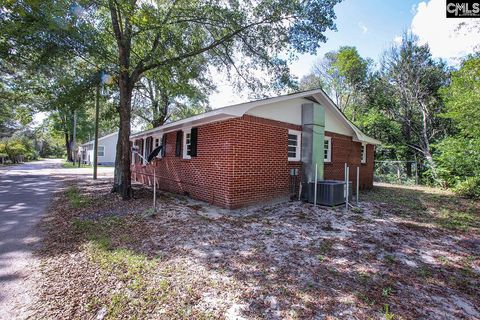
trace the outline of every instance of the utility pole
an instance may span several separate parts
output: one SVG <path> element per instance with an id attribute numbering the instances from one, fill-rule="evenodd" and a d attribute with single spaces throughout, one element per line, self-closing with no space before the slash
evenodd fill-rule
<path id="1" fill-rule="evenodd" d="M 76 139 L 77 115 L 76 110 L 74 110 L 73 125 L 73 145 L 72 149 L 73 155 L 73 163 L 75 166 L 75 161 L 77 157 L 75 152 L 76 148 Z"/>
<path id="2" fill-rule="evenodd" d="M 99 116 L 99 110 L 100 88 L 100 83 L 98 83 L 96 87 L 95 109 L 95 121 L 94 142 L 94 148 L 93 175 L 93 179 L 96 180 L 97 178 L 98 155 L 98 138 Z"/>

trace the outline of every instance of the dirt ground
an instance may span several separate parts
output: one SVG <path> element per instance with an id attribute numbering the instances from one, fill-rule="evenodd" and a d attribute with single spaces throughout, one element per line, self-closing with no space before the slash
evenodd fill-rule
<path id="1" fill-rule="evenodd" d="M 362 194 L 359 207 L 346 213 L 343 208 L 320 208 L 297 201 L 234 211 L 223 210 L 173 194 L 161 193 L 156 214 L 151 209 L 151 191 L 137 187 L 135 200 L 124 202 L 110 193 L 110 180 L 104 179 L 99 182 L 70 180 L 56 196 L 50 215 L 42 224 L 46 236 L 43 249 L 37 253 L 41 257 L 43 280 L 39 285 L 38 302 L 35 306 L 35 318 L 115 319 L 119 318 L 160 319 L 461 319 L 480 319 L 480 247 L 479 226 L 480 203 L 458 198 L 447 192 L 426 188 L 410 188 L 383 185 Z"/>

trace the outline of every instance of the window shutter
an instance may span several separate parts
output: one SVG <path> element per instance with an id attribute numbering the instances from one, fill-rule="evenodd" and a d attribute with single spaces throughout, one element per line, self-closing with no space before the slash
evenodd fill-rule
<path id="1" fill-rule="evenodd" d="M 175 156 L 180 157 L 182 154 L 182 131 L 177 131 L 176 138 L 176 143 Z"/>
<path id="2" fill-rule="evenodd" d="M 162 148 L 161 153 L 162 157 L 164 157 L 166 153 L 166 141 L 167 135 L 165 132 L 162 137 L 162 143 L 161 141 Z"/>
<path id="3" fill-rule="evenodd" d="M 198 128 L 193 128 L 191 129 L 190 138 L 190 156 L 192 157 L 196 157 L 197 155 L 197 142 L 198 132 Z"/>

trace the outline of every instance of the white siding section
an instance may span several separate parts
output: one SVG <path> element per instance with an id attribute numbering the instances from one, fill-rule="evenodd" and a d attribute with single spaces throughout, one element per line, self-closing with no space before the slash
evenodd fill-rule
<path id="1" fill-rule="evenodd" d="M 98 164 L 114 164 L 116 156 L 116 147 L 118 139 L 118 133 L 114 133 L 98 139 L 98 143 L 99 147 L 104 146 L 104 156 L 98 156 Z M 93 141 L 89 142 L 81 146 L 85 153 L 84 161 L 88 164 L 93 164 Z"/>
<path id="2" fill-rule="evenodd" d="M 105 152 L 103 157 L 98 156 L 98 162 L 101 163 L 115 163 L 116 151 L 116 147 L 118 139 L 118 134 L 114 134 L 114 135 L 103 137 L 105 138 L 100 138 L 98 142 L 99 146 L 101 145 L 105 147 Z"/>
<path id="3" fill-rule="evenodd" d="M 301 105 L 305 103 L 311 103 L 310 100 L 299 98 L 260 106 L 253 108 L 246 113 L 250 115 L 294 124 L 301 125 Z M 325 110 L 325 130 L 332 132 L 349 136 L 353 136 L 354 134 L 353 130 L 349 127 L 345 125 L 343 121 L 331 110 L 327 107 Z"/>

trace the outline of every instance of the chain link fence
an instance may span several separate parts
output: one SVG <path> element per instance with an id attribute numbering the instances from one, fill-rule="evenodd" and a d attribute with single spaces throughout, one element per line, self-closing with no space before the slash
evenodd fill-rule
<path id="1" fill-rule="evenodd" d="M 418 164 L 414 161 L 402 161 L 386 160 L 384 161 L 375 161 L 374 180 L 376 182 L 381 182 L 395 184 L 414 185 L 418 184 Z"/>

